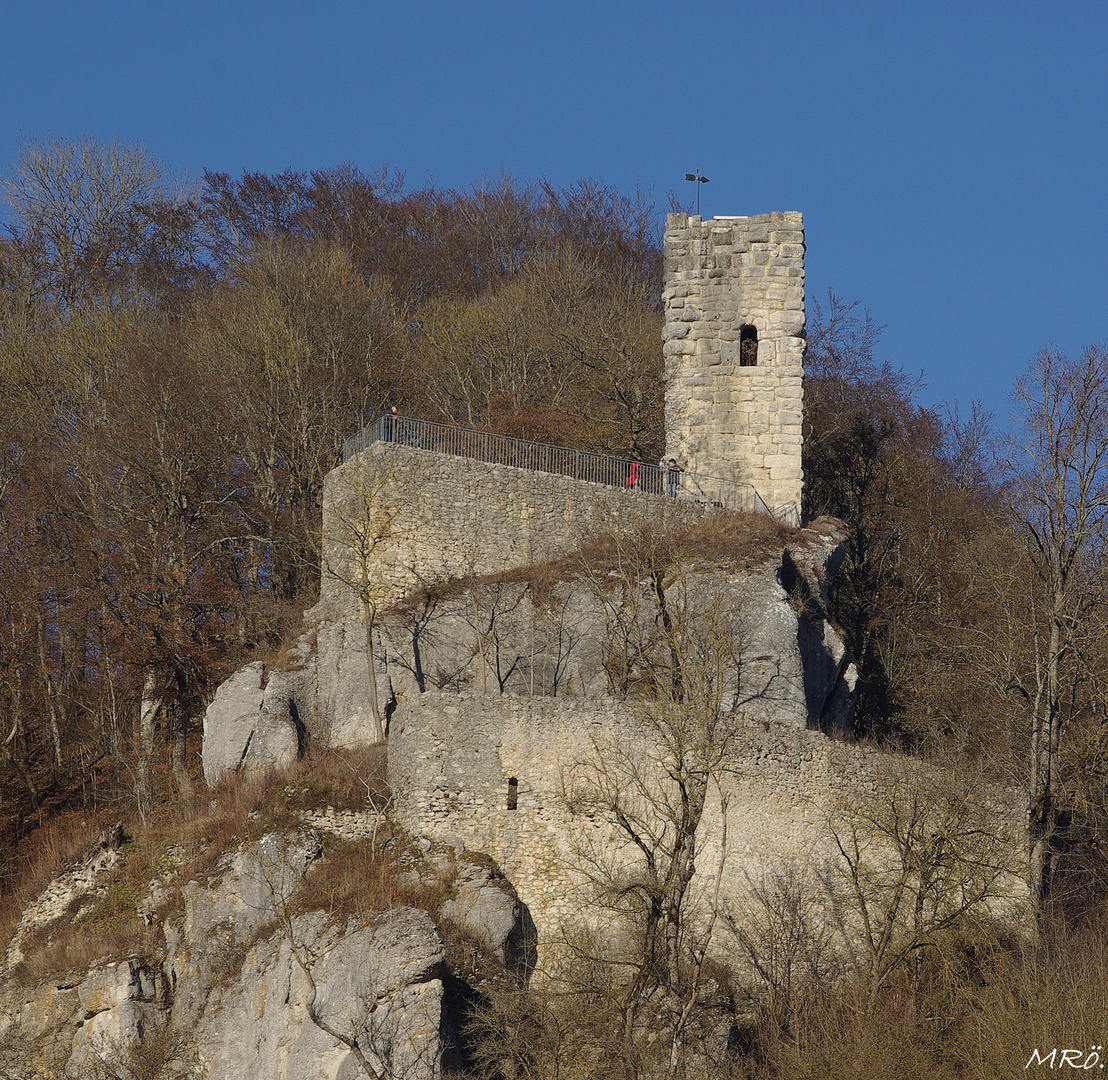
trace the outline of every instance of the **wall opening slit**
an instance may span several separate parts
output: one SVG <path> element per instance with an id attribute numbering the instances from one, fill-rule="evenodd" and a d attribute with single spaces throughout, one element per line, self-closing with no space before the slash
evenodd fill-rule
<path id="1" fill-rule="evenodd" d="M 518 803 L 518 779 L 512 776 L 508 781 L 508 785 L 506 807 L 509 810 L 516 810 Z"/>
<path id="2" fill-rule="evenodd" d="M 758 358 L 758 332 L 755 326 L 748 324 L 740 325 L 739 366 L 757 366 Z"/>

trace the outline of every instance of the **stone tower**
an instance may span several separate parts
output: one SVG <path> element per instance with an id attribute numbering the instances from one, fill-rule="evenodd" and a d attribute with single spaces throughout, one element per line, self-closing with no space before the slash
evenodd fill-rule
<path id="1" fill-rule="evenodd" d="M 804 325 L 804 246 L 802 214 L 790 212 L 746 217 L 718 217 L 707 221 L 681 213 L 668 215 L 665 236 L 665 343 L 667 456 L 676 456 L 686 471 L 750 484 L 768 508 L 785 521 L 798 522 L 802 489 L 802 434 Z"/>

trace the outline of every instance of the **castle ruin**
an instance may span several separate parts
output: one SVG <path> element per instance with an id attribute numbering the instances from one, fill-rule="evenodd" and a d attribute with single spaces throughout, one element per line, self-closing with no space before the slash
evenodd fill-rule
<path id="1" fill-rule="evenodd" d="M 741 218 L 668 217 L 665 239 L 666 451 L 686 470 L 675 494 L 663 470 L 645 465 L 648 483 L 628 484 L 628 462 L 534 444 L 403 418 L 385 418 L 352 440 L 325 482 L 322 595 L 287 669 L 270 673 L 246 668 L 225 686 L 205 721 L 205 773 L 213 779 L 232 768 L 260 769 L 295 756 L 305 739 L 337 747 L 372 741 L 386 731 L 395 818 L 410 830 L 495 856 L 531 907 L 542 946 L 558 941 L 561 920 L 579 918 L 588 884 L 581 858 L 626 865 L 628 847 L 603 816 L 583 812 L 576 791 L 596 762 L 658 763 L 664 755 L 632 690 L 638 658 L 665 652 L 667 618 L 723 617 L 730 630 L 714 640 L 728 657 L 727 753 L 697 838 L 697 890 L 702 901 L 718 878 L 727 903 L 742 896 L 764 867 L 789 864 L 819 866 L 835 857 L 828 824 L 844 807 L 881 801 L 890 778 L 916 766 L 826 737 L 849 730 L 857 672 L 825 609 L 844 534 L 831 522 L 799 531 L 771 525 L 764 549 L 737 561 L 701 552 L 659 578 L 577 569 L 531 589 L 524 568 L 576 552 L 590 541 L 609 536 L 628 550 L 647 536 L 691 529 L 721 508 L 768 511 L 783 524 L 799 524 L 802 493 L 803 227 L 799 212 Z M 1005 828 L 1018 834 L 1019 798 L 1000 790 L 988 793 Z M 388 715 L 369 722 L 370 685 Z M 620 657 L 631 659 L 622 685 Z"/>
<path id="2" fill-rule="evenodd" d="M 714 475 L 751 485 L 777 518 L 799 524 L 802 487 L 802 434 L 804 330 L 804 242 L 802 214 L 790 212 L 744 217 L 718 217 L 708 221 L 684 214 L 668 214 L 665 235 L 664 337 L 667 451 L 693 472 Z"/>
<path id="3" fill-rule="evenodd" d="M 592 468 L 548 467 L 536 451 L 557 455 L 560 449 L 519 443 L 520 458 L 482 456 L 480 434 L 407 420 L 355 442 L 349 459 L 329 474 L 324 488 L 323 573 L 320 603 L 311 618 L 359 618 L 367 597 L 358 583 L 372 584 L 373 604 L 386 604 L 431 581 L 489 573 L 558 557 L 599 535 L 615 535 L 649 519 L 661 529 L 686 526 L 719 508 L 768 511 L 787 524 L 798 525 L 801 518 L 804 297 L 803 215 L 789 212 L 710 219 L 670 213 L 665 232 L 664 330 L 666 458 L 674 457 L 684 471 L 674 499 L 666 498 L 663 478 L 633 490 L 622 483 L 621 461 L 609 458 L 606 480 Z"/>

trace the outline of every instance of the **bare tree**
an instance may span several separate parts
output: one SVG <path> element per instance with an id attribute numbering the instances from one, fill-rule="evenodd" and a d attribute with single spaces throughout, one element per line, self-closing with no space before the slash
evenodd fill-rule
<path id="1" fill-rule="evenodd" d="M 576 854 L 602 905 L 619 917 L 626 949 L 607 958 L 628 973 L 619 994 L 624 1060 L 631 1075 L 640 1052 L 640 1013 L 660 988 L 670 1002 L 671 1064 L 674 1076 L 682 1058 L 685 1029 L 697 999 L 717 906 L 692 891 L 709 797 L 733 764 L 747 688 L 742 683 L 742 659 L 749 635 L 738 594 L 670 545 L 659 545 L 646 553 L 640 545 L 620 563 L 623 572 L 597 575 L 597 586 L 612 608 L 631 674 L 625 679 L 630 717 L 622 729 L 599 738 L 591 755 L 574 766 L 574 782 L 568 785 L 571 808 L 610 823 L 618 855 L 582 849 Z M 726 796 L 719 790 L 720 813 L 725 818 Z M 721 840 L 720 869 L 725 852 L 725 838 Z"/>
<path id="2" fill-rule="evenodd" d="M 762 1016 L 775 1034 L 786 1034 L 810 1002 L 820 1000 L 833 974 L 833 920 L 828 917 L 826 890 L 818 877 L 794 862 L 765 868 L 757 880 L 749 880 L 749 895 L 735 910 L 727 912 L 726 924 L 742 952 L 746 955 L 761 986 L 759 1001 Z"/>
<path id="3" fill-rule="evenodd" d="M 517 582 L 477 580 L 467 591 L 467 604 L 462 610 L 462 617 L 472 630 L 474 637 L 474 658 L 481 664 L 482 694 L 489 691 L 489 674 L 495 680 L 498 693 L 504 695 L 510 682 L 527 659 L 519 650 L 523 636 L 522 606 L 526 597 L 526 585 Z"/>
<path id="4" fill-rule="evenodd" d="M 1049 349 L 1040 354 L 1016 386 L 1016 418 L 1021 425 L 1010 449 L 1009 462 L 1014 481 L 1013 516 L 1025 537 L 1031 572 L 1028 617 L 1033 632 L 1027 673 L 1017 672 L 1012 684 L 1026 702 L 1030 729 L 1027 780 L 1031 856 L 1030 879 L 1033 898 L 1040 915 L 1057 892 L 1060 861 L 1065 853 L 1070 814 L 1063 771 L 1063 749 L 1069 728 L 1089 710 L 1104 707 L 1093 691 L 1095 667 L 1090 661 L 1089 639 L 1104 599 L 1108 534 L 1108 357 L 1102 348 L 1090 347 L 1075 361 Z"/>
<path id="5" fill-rule="evenodd" d="M 88 136 L 78 141 L 24 139 L 18 158 L 0 187 L 9 205 L 16 234 L 28 245 L 53 300 L 65 310 L 87 296 L 109 297 L 124 271 L 148 246 L 142 210 L 156 203 L 188 198 L 184 185 L 171 184 L 160 161 L 141 145 L 114 140 L 106 144 Z"/>
<path id="6" fill-rule="evenodd" d="M 846 799 L 828 814 L 827 824 L 839 857 L 833 865 L 829 899 L 837 910 L 840 938 L 866 976 L 865 1015 L 873 1018 L 880 992 L 896 971 L 939 947 L 940 934 L 971 913 L 1000 915 L 1005 907 L 1018 902 L 1020 859 L 1012 854 L 1016 838 L 1006 832 L 1004 809 L 983 797 L 980 776 L 974 770 L 931 768 L 917 761 L 889 759 L 885 774 L 870 796 Z"/>
<path id="7" fill-rule="evenodd" d="M 389 291 L 382 283 L 361 281 L 347 254 L 331 245 L 283 240 L 262 241 L 229 266 L 232 284 L 206 298 L 190 340 L 193 353 L 224 371 L 239 415 L 234 426 L 237 454 L 244 467 L 239 504 L 252 533 L 267 538 L 268 576 L 273 594 L 287 599 L 301 594 L 319 559 L 318 509 L 326 474 L 333 467 L 344 435 L 357 426 L 371 405 L 379 407 L 386 395 L 379 363 L 393 319 Z"/>

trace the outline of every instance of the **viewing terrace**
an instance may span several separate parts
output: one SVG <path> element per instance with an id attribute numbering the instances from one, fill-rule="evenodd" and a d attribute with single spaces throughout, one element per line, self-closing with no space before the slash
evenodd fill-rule
<path id="1" fill-rule="evenodd" d="M 436 453 L 469 458 L 493 464 L 570 477 L 581 481 L 624 489 L 631 493 L 693 500 L 719 510 L 772 513 L 751 485 L 689 472 L 677 471 L 633 460 L 535 442 L 410 417 L 385 414 L 343 443 L 342 458 L 344 462 L 377 442 L 389 442 Z"/>

